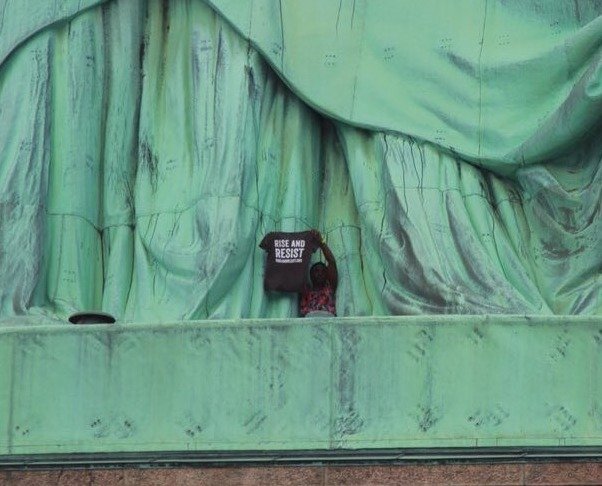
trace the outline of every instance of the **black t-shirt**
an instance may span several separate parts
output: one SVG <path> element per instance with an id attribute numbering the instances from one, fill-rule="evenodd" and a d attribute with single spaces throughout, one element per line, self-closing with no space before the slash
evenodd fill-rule
<path id="1" fill-rule="evenodd" d="M 271 232 L 266 235 L 259 246 L 267 252 L 267 258 L 264 279 L 264 290 L 290 292 L 300 292 L 305 289 L 307 281 L 308 266 L 312 255 L 320 245 L 309 230 L 304 232 Z"/>

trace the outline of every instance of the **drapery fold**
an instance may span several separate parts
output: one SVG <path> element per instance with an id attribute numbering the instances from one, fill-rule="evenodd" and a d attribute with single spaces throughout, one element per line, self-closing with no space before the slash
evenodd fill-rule
<path id="1" fill-rule="evenodd" d="M 263 292 L 263 254 L 256 246 L 266 232 L 320 228 L 338 260 L 340 281 L 337 298 L 338 315 L 428 314 L 600 314 L 602 143 L 600 135 L 602 8 L 594 2 L 575 2 L 576 9 L 525 2 L 487 2 L 477 9 L 467 1 L 428 16 L 429 2 L 409 8 L 387 2 L 206 2 L 202 0 L 69 2 L 42 9 L 29 19 L 24 12 L 35 3 L 6 1 L 0 19 L 0 190 L 0 316 L 39 313 L 61 316 L 84 309 L 102 309 L 128 321 L 297 316 L 297 297 Z M 439 31 L 445 13 L 451 20 Z"/>

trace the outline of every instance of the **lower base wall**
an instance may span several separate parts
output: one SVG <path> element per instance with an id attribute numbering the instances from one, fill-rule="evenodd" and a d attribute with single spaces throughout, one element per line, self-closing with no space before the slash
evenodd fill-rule
<path id="1" fill-rule="evenodd" d="M 570 463 L 470 464 L 371 465 L 359 466 L 284 466 L 173 468 L 60 469 L 46 470 L 0 470 L 0 484 L 9 486 L 50 485 L 65 486 L 86 484 L 102 486 L 123 485 L 221 485 L 382 485 L 405 484 L 418 485 L 422 484 L 471 485 L 555 485 L 602 484 L 602 462 L 574 462 Z"/>
<path id="2" fill-rule="evenodd" d="M 306 319 L 270 319 L 72 326 L 68 324 L 30 322 L 25 318 L 0 326 L 0 459 L 41 454 L 107 453 L 230 452 L 264 451 L 543 447 L 602 447 L 602 317 L 558 316 L 402 316 Z"/>

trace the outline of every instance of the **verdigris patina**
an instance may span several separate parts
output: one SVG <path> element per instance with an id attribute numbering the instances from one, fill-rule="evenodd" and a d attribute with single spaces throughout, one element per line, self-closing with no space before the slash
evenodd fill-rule
<path id="1" fill-rule="evenodd" d="M 598 2 L 525 2 L 320 0 L 288 1 L 2 0 L 0 10 L 0 316 L 43 313 L 61 317 L 82 309 L 98 309 L 132 321 L 296 316 L 296 302 L 286 296 L 270 296 L 262 291 L 263 255 L 256 245 L 267 231 L 320 228 L 339 261 L 339 315 L 434 314 L 600 314 L 602 147 L 602 5 Z"/>

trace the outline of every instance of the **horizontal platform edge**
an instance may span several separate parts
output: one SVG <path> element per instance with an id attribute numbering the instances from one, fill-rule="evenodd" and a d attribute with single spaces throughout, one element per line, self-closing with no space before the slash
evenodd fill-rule
<path id="1" fill-rule="evenodd" d="M 568 462 L 602 462 L 602 446 L 576 446 L 572 447 L 486 447 L 452 448 L 367 449 L 264 451 L 186 451 L 99 453 L 34 454 L 28 455 L 0 455 L 0 469 L 42 469 L 65 468 L 160 467 L 246 465 L 300 465 L 342 464 L 349 465 L 374 464 L 398 464 L 435 463 L 439 464 L 486 463 Z"/>

